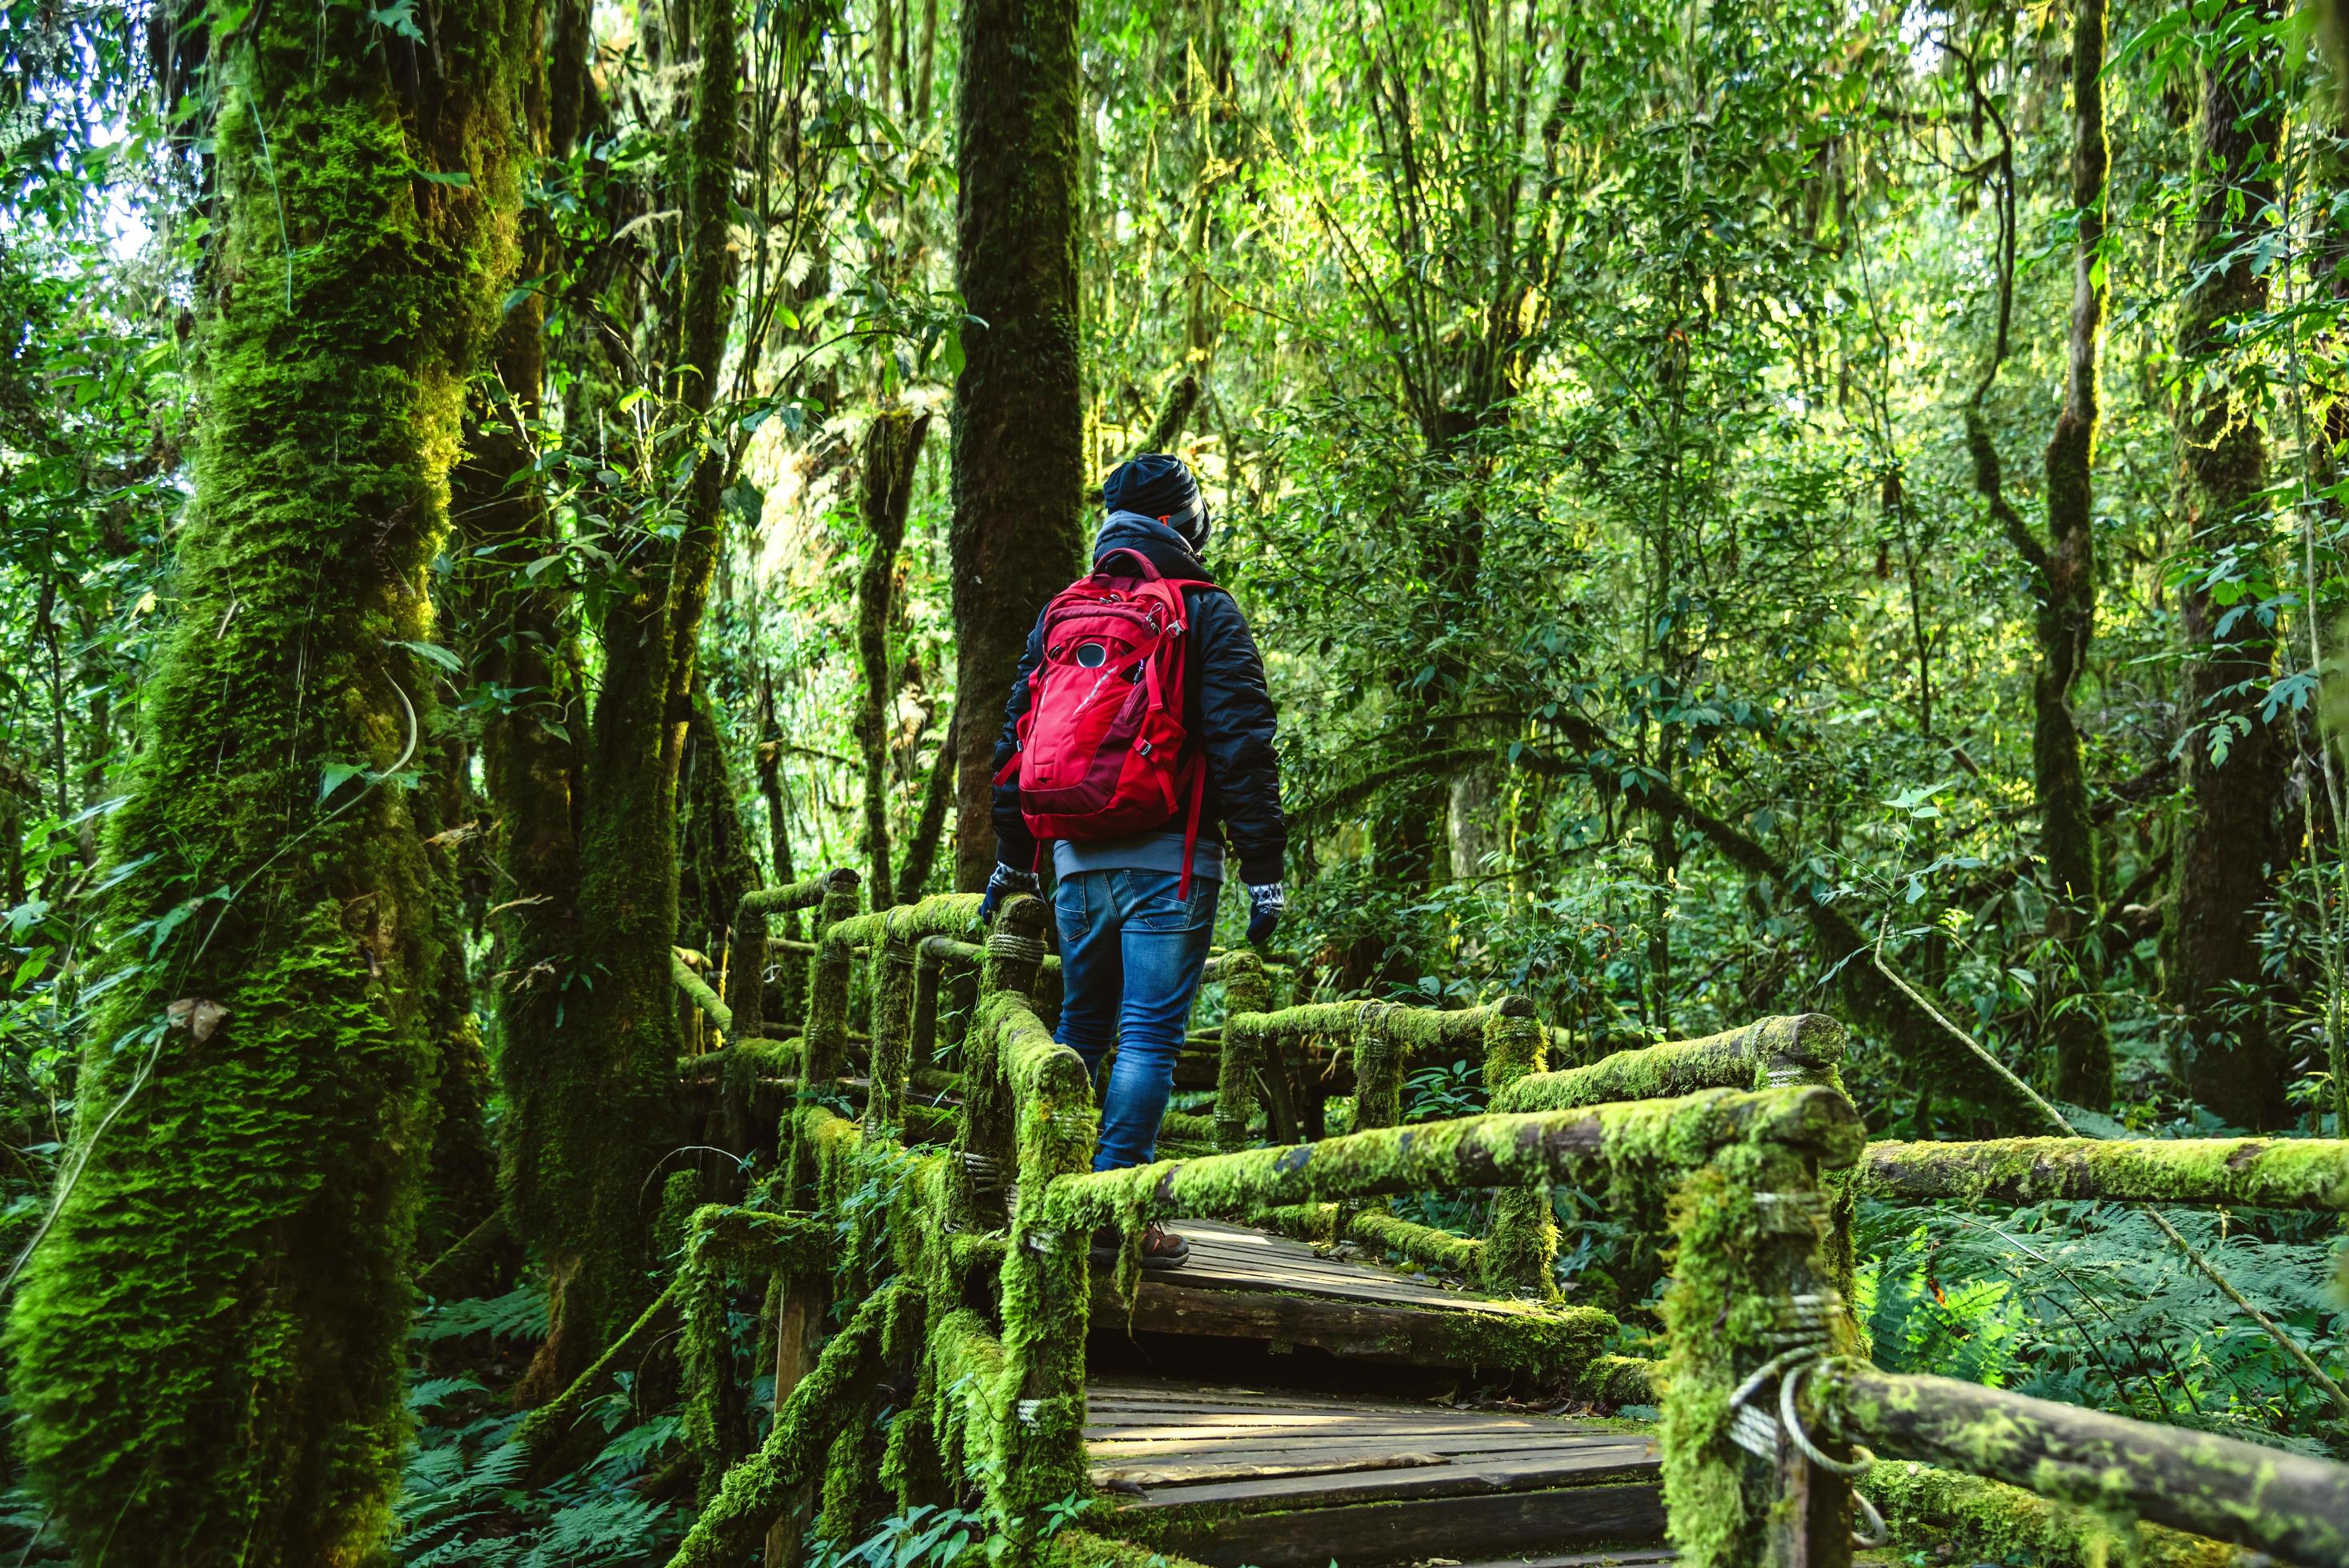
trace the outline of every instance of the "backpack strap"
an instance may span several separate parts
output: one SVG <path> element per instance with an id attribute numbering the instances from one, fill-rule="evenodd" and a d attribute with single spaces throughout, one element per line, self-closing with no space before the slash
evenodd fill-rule
<path id="1" fill-rule="evenodd" d="M 1203 754 L 1195 756 L 1192 768 L 1193 779 L 1184 845 L 1182 867 L 1178 882 L 1178 903 L 1186 904 L 1193 873 L 1193 864 L 1202 823 L 1204 789 L 1206 772 L 1206 758 Z"/>
<path id="2" fill-rule="evenodd" d="M 1142 552 L 1133 547 L 1119 547 L 1107 552 L 1095 563 L 1092 576 L 1108 576 L 1107 563 L 1123 556 L 1138 565 L 1139 572 L 1128 575 L 1136 575 L 1145 582 L 1160 581 L 1164 575 Z"/>

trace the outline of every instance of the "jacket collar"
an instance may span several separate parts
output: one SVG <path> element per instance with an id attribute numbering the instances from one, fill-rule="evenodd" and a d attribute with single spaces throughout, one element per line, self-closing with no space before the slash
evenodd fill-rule
<path id="1" fill-rule="evenodd" d="M 1092 560 L 1097 563 L 1112 550 L 1128 549 L 1143 555 L 1164 576 L 1213 583 L 1212 575 L 1173 529 L 1153 518 L 1133 512 L 1118 511 L 1110 513 L 1093 542 Z"/>

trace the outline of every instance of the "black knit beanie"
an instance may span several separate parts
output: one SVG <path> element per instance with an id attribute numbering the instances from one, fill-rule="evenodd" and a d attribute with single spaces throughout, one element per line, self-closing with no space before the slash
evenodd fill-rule
<path id="1" fill-rule="evenodd" d="M 1189 469 L 1178 458 L 1164 453 L 1144 453 L 1119 465 L 1103 483 L 1103 503 L 1109 511 L 1127 511 L 1159 520 L 1174 530 L 1195 552 L 1204 549 L 1211 526 L 1208 510 Z"/>

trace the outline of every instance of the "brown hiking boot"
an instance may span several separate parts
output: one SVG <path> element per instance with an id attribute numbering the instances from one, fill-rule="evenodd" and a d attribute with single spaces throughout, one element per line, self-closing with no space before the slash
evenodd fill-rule
<path id="1" fill-rule="evenodd" d="M 1145 1270 L 1170 1270 L 1183 1266 L 1190 1254 L 1187 1241 L 1151 1221 L 1143 1227 L 1140 1248 L 1140 1264 Z M 1119 1227 L 1102 1226 L 1092 1238 L 1091 1252 L 1096 1261 L 1115 1263 L 1123 1249 L 1123 1236 Z"/>

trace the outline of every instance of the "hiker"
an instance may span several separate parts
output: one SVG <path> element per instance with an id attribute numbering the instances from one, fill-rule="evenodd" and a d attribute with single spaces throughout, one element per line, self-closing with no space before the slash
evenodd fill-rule
<path id="1" fill-rule="evenodd" d="M 1274 742 L 1275 717 L 1260 655 L 1237 604 L 1198 559 L 1210 533 L 1210 514 L 1189 469 L 1175 457 L 1153 452 L 1121 464 L 1102 486 L 1106 518 L 1093 546 L 1094 573 L 1055 597 L 1038 620 L 1018 669 L 995 753 L 998 858 L 982 905 L 987 915 L 1008 892 L 1038 891 L 1042 840 L 1050 841 L 1064 997 L 1056 1039 L 1079 1053 L 1095 1078 L 1112 1044 L 1118 1047 L 1104 1095 L 1095 1170 L 1118 1169 L 1150 1161 L 1210 944 L 1218 892 L 1235 869 L 1248 895 L 1250 944 L 1268 941 L 1284 912 L 1283 867 L 1286 838 Z M 1176 1268 L 1188 1257 L 1187 1243 L 1153 1222 L 1141 1240 L 1144 1267 Z M 1113 1228 L 1095 1238 L 1095 1252 L 1116 1250 Z"/>

